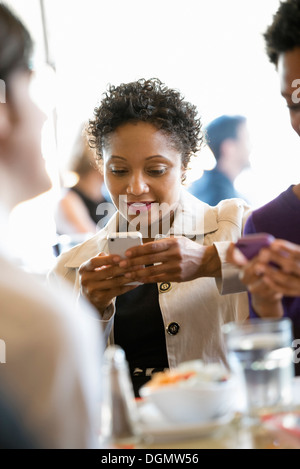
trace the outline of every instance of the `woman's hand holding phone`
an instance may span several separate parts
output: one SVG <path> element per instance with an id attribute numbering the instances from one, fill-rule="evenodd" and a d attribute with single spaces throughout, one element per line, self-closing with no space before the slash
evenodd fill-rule
<path id="1" fill-rule="evenodd" d="M 118 265 L 123 257 L 125 252 L 128 248 L 141 243 L 141 236 L 136 236 L 126 237 L 126 235 L 113 234 L 108 237 L 108 243 L 111 253 L 108 255 L 103 252 L 82 264 L 79 269 L 81 292 L 97 309 L 102 315 L 112 303 L 114 298 L 127 292 L 137 287 L 140 283 L 129 284 L 128 279 L 125 274 L 129 270 Z M 141 269 L 141 265 L 136 268 Z"/>
<path id="2" fill-rule="evenodd" d="M 136 246 L 142 246 L 143 242 L 142 241 L 142 234 L 139 232 L 123 232 L 119 233 L 112 233 L 107 237 L 108 241 L 108 249 L 110 253 L 114 255 L 115 262 L 120 262 L 121 260 L 126 258 L 126 254 L 130 248 L 134 248 Z M 135 285 L 137 286 L 143 284 L 137 281 L 134 281 L 127 284 L 130 285 Z M 139 268 L 143 269 L 145 265 L 141 265 Z"/>
<path id="3" fill-rule="evenodd" d="M 81 292 L 97 309 L 102 315 L 105 311 L 112 303 L 114 298 L 135 288 L 136 288 L 136 285 L 128 285 L 128 279 L 124 275 L 127 269 L 120 268 L 116 263 L 116 255 L 108 255 L 103 252 L 97 256 L 90 259 L 81 265 L 79 269 Z"/>
<path id="4" fill-rule="evenodd" d="M 139 280 L 145 283 L 170 282 L 180 282 L 189 281 L 201 277 L 216 277 L 221 275 L 221 266 L 219 257 L 215 246 L 204 246 L 193 241 L 185 237 L 169 237 L 167 238 L 162 238 L 156 241 L 147 243 L 142 246 L 129 249 L 127 252 L 128 259 L 122 260 L 119 264 L 120 267 L 127 268 L 132 271 L 124 275 L 129 279 Z M 140 265 L 145 265 L 143 269 L 139 268 Z"/>

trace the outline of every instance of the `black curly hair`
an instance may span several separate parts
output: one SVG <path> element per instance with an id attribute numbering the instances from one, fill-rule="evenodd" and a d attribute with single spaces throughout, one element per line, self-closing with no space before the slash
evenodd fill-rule
<path id="1" fill-rule="evenodd" d="M 266 50 L 271 62 L 277 66 L 278 60 L 280 54 L 291 50 L 296 47 L 300 47 L 300 0 L 288 0 L 285 2 L 281 2 L 277 11 L 273 18 L 273 22 L 268 28 L 264 35 L 266 43 Z"/>
<path id="2" fill-rule="evenodd" d="M 107 137 L 123 124 L 130 122 L 137 122 L 141 121 L 150 123 L 170 137 L 173 144 L 182 154 L 182 165 L 186 170 L 192 155 L 199 151 L 204 140 L 201 121 L 197 114 L 197 107 L 184 100 L 178 91 L 167 87 L 157 78 L 147 79 L 142 79 L 126 84 L 121 84 L 117 87 L 110 85 L 99 106 L 94 109 L 94 119 L 90 120 L 87 129 L 90 146 L 96 150 L 98 161 L 101 165 L 103 158 L 103 149 L 107 141 Z"/>

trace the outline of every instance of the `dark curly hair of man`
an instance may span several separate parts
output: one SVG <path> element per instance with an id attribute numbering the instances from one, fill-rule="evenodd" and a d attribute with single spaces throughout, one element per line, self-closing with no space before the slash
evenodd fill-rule
<path id="1" fill-rule="evenodd" d="M 300 0 L 288 0 L 285 2 L 281 2 L 277 11 L 273 18 L 273 22 L 268 28 L 264 35 L 266 43 L 266 50 L 270 60 L 273 63 L 277 66 L 279 55 L 300 46 Z"/>
<path id="2" fill-rule="evenodd" d="M 170 137 L 170 141 L 182 154 L 182 165 L 186 169 L 192 155 L 199 151 L 204 140 L 201 121 L 197 116 L 197 110 L 195 106 L 186 101 L 177 90 L 168 88 L 157 77 L 148 80 L 143 79 L 133 82 L 116 86 L 109 85 L 108 89 L 99 105 L 94 111 L 94 119 L 90 120 L 87 129 L 90 146 L 96 150 L 99 163 L 104 159 L 102 151 L 107 141 L 107 137 L 123 124 L 130 122 L 148 122 Z"/>

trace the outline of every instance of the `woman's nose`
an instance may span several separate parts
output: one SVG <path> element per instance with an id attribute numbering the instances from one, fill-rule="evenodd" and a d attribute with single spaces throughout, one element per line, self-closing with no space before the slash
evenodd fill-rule
<path id="1" fill-rule="evenodd" d="M 149 192 L 149 188 L 143 176 L 139 174 L 135 175 L 133 175 L 128 184 L 127 189 L 127 194 L 130 194 L 138 196 L 143 194 Z"/>

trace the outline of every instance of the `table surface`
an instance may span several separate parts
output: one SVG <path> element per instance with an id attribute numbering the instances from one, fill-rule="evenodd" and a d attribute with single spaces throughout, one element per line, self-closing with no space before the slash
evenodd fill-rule
<path id="1" fill-rule="evenodd" d="M 179 431 L 178 432 L 174 429 L 171 435 L 163 432 L 153 433 L 148 435 L 146 431 L 141 441 L 135 445 L 135 449 L 300 449 L 300 422 L 298 436 L 285 429 L 280 429 L 270 425 L 262 418 L 251 419 L 237 413 L 219 425 L 208 427 L 206 432 L 202 430 L 193 432 Z M 300 379 L 296 377 L 294 392 L 294 402 L 288 411 L 293 415 L 299 414 L 299 423 L 300 421 Z"/>
<path id="2" fill-rule="evenodd" d="M 256 424 L 237 417 L 229 424 L 221 427 L 207 434 L 197 437 L 176 439 L 168 438 L 157 441 L 151 441 L 151 438 L 143 440 L 134 447 L 137 449 L 300 449 L 300 438 L 295 437 L 285 431 L 267 428 L 263 423 Z"/>

